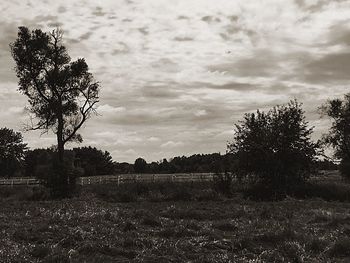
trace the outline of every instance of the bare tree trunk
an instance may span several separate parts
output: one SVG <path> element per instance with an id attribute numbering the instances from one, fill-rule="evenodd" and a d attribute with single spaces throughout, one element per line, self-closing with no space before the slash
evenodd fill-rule
<path id="1" fill-rule="evenodd" d="M 63 120 L 63 116 L 59 114 L 58 119 L 57 140 L 58 163 L 56 173 L 57 171 L 57 188 L 58 192 L 57 194 L 63 197 L 67 196 L 68 194 L 68 179 L 64 163 L 64 146 L 63 131 L 64 125 Z"/>

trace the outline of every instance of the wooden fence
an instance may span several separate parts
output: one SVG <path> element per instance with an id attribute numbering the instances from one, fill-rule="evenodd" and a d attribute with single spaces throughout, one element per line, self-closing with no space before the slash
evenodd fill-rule
<path id="1" fill-rule="evenodd" d="M 191 182 L 212 181 L 214 173 L 180 173 L 178 174 L 133 174 L 111 175 L 102 176 L 82 177 L 78 178 L 77 183 L 81 185 L 98 184 L 119 184 L 131 182 L 162 182 L 166 181 L 179 182 Z"/>
<path id="2" fill-rule="evenodd" d="M 119 185 L 124 183 L 133 182 L 150 182 L 148 183 L 170 181 L 175 182 L 197 182 L 212 181 L 215 173 L 178 173 L 176 174 L 129 174 L 109 175 L 97 176 L 85 177 L 81 177 L 77 178 L 77 184 L 81 185 L 102 184 L 115 184 Z M 9 179 L 0 179 L 0 186 L 28 185 L 40 185 L 40 180 L 33 178 L 11 178 Z M 318 175 L 319 176 L 311 177 L 311 180 L 316 182 L 321 181 L 329 180 L 334 181 L 341 180 L 341 178 L 338 171 L 320 171 Z"/>
<path id="3" fill-rule="evenodd" d="M 20 185 L 39 185 L 40 183 L 41 182 L 37 179 L 33 178 L 12 178 L 10 179 L 0 179 L 0 186 L 5 185 L 9 186 Z"/>
<path id="4" fill-rule="evenodd" d="M 119 185 L 124 183 L 133 182 L 150 182 L 148 183 L 170 181 L 175 182 L 198 182 L 209 181 L 213 180 L 214 173 L 180 173 L 178 174 L 131 174 L 109 175 L 97 176 L 85 177 L 81 177 L 77 178 L 77 184 L 81 185 L 100 184 L 115 184 Z M 28 185 L 40 185 L 40 180 L 33 178 L 12 178 L 10 179 L 0 179 L 0 186 Z"/>

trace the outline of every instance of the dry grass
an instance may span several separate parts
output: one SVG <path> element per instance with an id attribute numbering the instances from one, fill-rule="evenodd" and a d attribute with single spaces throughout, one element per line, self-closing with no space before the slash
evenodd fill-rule
<path id="1" fill-rule="evenodd" d="M 165 197 L 168 201 L 163 201 L 158 197 L 154 199 L 136 198 L 124 197 L 127 202 L 121 203 L 119 197 L 103 195 L 98 191 L 89 189 L 85 191 L 78 197 L 72 199 L 59 201 L 26 201 L 16 200 L 12 197 L 0 201 L 1 208 L 0 213 L 0 262 L 218 262 L 350 262 L 349 248 L 350 232 L 350 203 L 328 202 L 316 199 L 302 201 L 294 199 L 277 202 L 259 202 L 249 201 L 236 197 L 232 199 L 214 198 L 208 201 L 202 201 L 198 198 L 190 201 L 169 201 L 175 199 Z M 144 197 L 145 190 L 138 189 Z M 177 195 L 173 192 L 172 197 Z"/>

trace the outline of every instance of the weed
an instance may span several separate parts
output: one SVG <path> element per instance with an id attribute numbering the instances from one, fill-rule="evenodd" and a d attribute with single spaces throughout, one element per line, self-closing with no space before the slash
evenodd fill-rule
<path id="1" fill-rule="evenodd" d="M 329 255 L 332 257 L 350 257 L 350 238 L 342 238 L 338 240 L 337 240 L 329 250 Z"/>

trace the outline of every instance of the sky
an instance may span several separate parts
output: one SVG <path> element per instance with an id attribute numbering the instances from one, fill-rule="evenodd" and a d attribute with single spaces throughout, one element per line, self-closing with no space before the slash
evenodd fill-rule
<path id="1" fill-rule="evenodd" d="M 116 162 L 132 162 L 140 156 L 149 162 L 171 157 L 201 153 L 225 152 L 228 141 L 232 140 L 235 125 L 245 113 L 267 109 L 295 98 L 302 102 L 310 126 L 315 126 L 314 139 L 318 139 L 329 127 L 329 120 L 319 115 L 318 108 L 330 98 L 340 97 L 349 91 L 350 69 L 350 1 L 344 0 L 214 0 L 74 0 L 1 0 L 0 11 L 0 127 L 8 127 L 20 132 L 29 119 L 25 108 L 27 104 L 26 97 L 18 92 L 17 80 L 9 46 L 16 38 L 19 26 L 50 31 L 58 27 L 64 32 L 63 42 L 73 60 L 81 57 L 85 58 L 94 77 L 101 85 L 98 114 L 87 121 L 81 132 L 84 140 L 80 146 L 90 145 L 110 152 Z M 43 134 L 32 132 L 23 132 L 24 140 L 31 148 L 48 147 L 56 143 L 54 133 Z M 71 144 L 67 147 L 75 147 L 79 145 Z"/>

